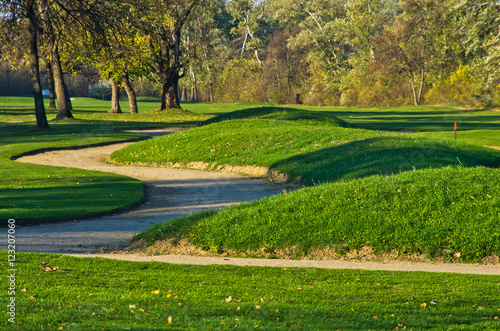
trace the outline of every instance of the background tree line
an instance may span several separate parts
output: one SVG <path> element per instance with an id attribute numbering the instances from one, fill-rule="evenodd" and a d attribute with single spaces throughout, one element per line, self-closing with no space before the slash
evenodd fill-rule
<path id="1" fill-rule="evenodd" d="M 72 118 L 69 94 L 112 97 L 112 112 L 122 112 L 118 100 L 122 86 L 129 98 L 132 113 L 137 111 L 136 94 L 160 96 L 159 109 L 177 108 L 180 100 L 223 102 L 269 102 L 281 104 L 300 102 L 317 105 L 335 105 L 386 106 L 428 103 L 454 103 L 474 105 L 499 105 L 500 98 L 500 1 L 450 0 L 437 1 L 427 0 L 171 0 L 109 1 L 17 0 L 0 2 L 1 54 L 0 73 L 1 77 L 0 94 L 11 94 L 14 85 L 16 91 L 26 93 L 26 75 L 30 79 L 38 111 L 42 115 L 39 95 L 42 84 L 51 90 L 51 100 L 57 99 L 58 118 Z"/>

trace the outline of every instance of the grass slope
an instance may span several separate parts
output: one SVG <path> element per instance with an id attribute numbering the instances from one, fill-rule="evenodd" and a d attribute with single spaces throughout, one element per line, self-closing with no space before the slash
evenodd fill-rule
<path id="1" fill-rule="evenodd" d="M 446 140 L 440 141 L 405 135 L 340 127 L 336 121 L 327 122 L 317 119 L 290 119 L 287 112 L 270 112 L 271 115 L 279 114 L 282 119 L 240 119 L 225 121 L 131 145 L 112 154 L 111 158 L 115 163 L 166 166 L 178 163 L 186 165 L 191 162 L 203 162 L 214 168 L 220 165 L 268 167 L 295 178 L 301 177 L 303 184 L 354 179 L 376 174 L 389 174 L 416 169 L 454 165 L 474 166 L 479 165 L 494 167 L 500 164 L 500 152 L 488 148 Z"/>
<path id="2" fill-rule="evenodd" d="M 309 268 L 277 268 L 218 266 L 197 266 L 118 261 L 94 258 L 81 258 L 50 254 L 17 253 L 16 258 L 18 273 L 16 280 L 16 324 L 12 326 L 6 313 L 0 321 L 0 328 L 7 330 L 166 330 L 227 330 L 231 329 L 286 330 L 300 328 L 307 330 L 391 330 L 396 329 L 425 330 L 491 330 L 500 328 L 498 300 L 499 285 L 497 276 L 465 275 L 440 273 L 367 271 L 361 270 L 325 270 Z M 43 260 L 68 271 L 64 272 L 47 272 L 40 270 L 39 265 Z M 8 255 L 2 250 L 0 258 L 5 261 Z M 5 306 L 9 297 L 3 295 L 1 301 Z M 3 268 L 2 277 L 6 277 L 7 270 Z"/>
<path id="3" fill-rule="evenodd" d="M 174 243 L 184 239 L 205 250 L 236 253 L 255 253 L 263 250 L 272 254 L 295 256 L 315 255 L 315 251 L 333 247 L 339 254 L 366 246 L 371 247 L 378 253 L 394 251 L 401 254 L 426 254 L 431 257 L 440 256 L 451 258 L 458 253 L 461 261 L 476 261 L 487 256 L 500 255 L 500 176 L 496 169 L 447 167 L 440 169 L 432 169 L 408 172 L 390 177 L 374 176 L 360 180 L 312 187 L 214 212 L 199 213 L 156 225 L 136 236 L 134 240 L 143 239 L 150 243 L 164 239 L 174 239 Z"/>

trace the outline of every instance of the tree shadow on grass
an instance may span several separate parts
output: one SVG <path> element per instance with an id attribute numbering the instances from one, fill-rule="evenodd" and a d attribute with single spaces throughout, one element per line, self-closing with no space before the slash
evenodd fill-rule
<path id="1" fill-rule="evenodd" d="M 102 215 L 130 208 L 143 201 L 144 196 L 142 183 L 136 180 L 125 178 L 121 176 L 89 176 L 77 178 L 70 175 L 64 179 L 68 183 L 64 185 L 57 185 L 42 187 L 35 187 L 0 189 L 0 209 L 6 218 L 14 218 L 20 224 L 31 224 L 44 223 L 48 221 L 61 221 L 69 218 L 88 217 L 96 215 Z M 66 171 L 61 168 L 61 172 Z"/>
<path id="2" fill-rule="evenodd" d="M 277 171 L 288 174 L 293 178 L 300 177 L 305 185 L 323 182 L 331 182 L 361 178 L 373 175 L 389 175 L 412 170 L 426 168 L 439 168 L 451 165 L 474 167 L 480 165 L 490 167 L 498 167 L 500 163 L 500 152 L 484 148 L 437 141 L 429 139 L 417 139 L 410 137 L 381 137 L 352 142 L 337 146 L 305 154 L 301 154 L 275 163 L 270 167 Z"/>

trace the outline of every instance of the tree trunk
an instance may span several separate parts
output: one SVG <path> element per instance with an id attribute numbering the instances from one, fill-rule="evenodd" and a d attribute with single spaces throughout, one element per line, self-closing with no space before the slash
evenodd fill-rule
<path id="1" fill-rule="evenodd" d="M 414 99 L 414 105 L 419 105 L 416 89 L 414 78 L 414 75 L 412 71 L 410 73 L 410 81 L 413 95 Z"/>
<path id="2" fill-rule="evenodd" d="M 188 101 L 187 92 L 187 87 L 185 86 L 184 85 L 183 89 L 181 101 L 185 101 L 184 102 Z"/>
<path id="3" fill-rule="evenodd" d="M 418 104 L 420 105 L 422 101 L 422 96 L 425 80 L 425 69 L 422 65 L 421 72 L 420 86 L 418 96 Z"/>
<path id="4" fill-rule="evenodd" d="M 112 92 L 111 109 L 110 113 L 112 113 L 121 114 L 122 112 L 119 102 L 119 98 L 120 90 L 117 82 L 116 82 L 114 78 L 110 79 L 112 88 Z"/>
<path id="5" fill-rule="evenodd" d="M 65 95 L 66 106 L 69 111 L 73 110 L 71 100 L 67 86 L 63 78 L 64 93 Z"/>
<path id="6" fill-rule="evenodd" d="M 193 82 L 193 85 L 191 89 L 191 102 L 198 102 L 197 90 L 196 85 L 197 85 L 197 81 L 196 76 L 194 70 L 191 70 Z"/>
<path id="7" fill-rule="evenodd" d="M 132 86 L 129 79 L 128 73 L 124 70 L 122 73 L 123 84 L 128 97 L 130 110 L 130 113 L 134 114 L 138 113 L 138 111 L 136 95 L 135 91 Z"/>
<path id="8" fill-rule="evenodd" d="M 180 104 L 177 91 L 178 82 L 178 78 L 172 77 L 162 84 L 162 89 L 160 110 L 180 108 Z"/>
<path id="9" fill-rule="evenodd" d="M 33 89 L 36 120 L 38 129 L 44 129 L 49 128 L 45 110 L 43 97 L 40 80 L 38 47 L 37 43 L 38 35 L 37 30 L 35 8 L 34 2 L 27 2 L 27 15 L 29 19 L 29 24 L 28 28 L 29 32 L 29 60 L 30 76 Z"/>
<path id="10" fill-rule="evenodd" d="M 208 89 L 209 99 L 210 103 L 213 103 L 214 101 L 213 87 L 213 83 L 211 80 L 209 83 Z"/>
<path id="11" fill-rule="evenodd" d="M 195 103 L 198 102 L 197 90 L 195 86 L 192 86 L 191 89 L 191 99 L 190 101 Z"/>
<path id="12" fill-rule="evenodd" d="M 69 101 L 69 97 L 65 89 L 66 89 L 63 76 L 57 45 L 54 45 L 51 54 L 51 60 L 53 71 L 54 76 L 55 90 L 57 101 L 57 115 L 55 119 L 57 120 L 73 118 L 71 111 L 68 107 Z"/>
<path id="13" fill-rule="evenodd" d="M 55 87 L 52 66 L 50 62 L 46 60 L 47 75 L 49 86 L 49 109 L 56 109 L 55 94 Z"/>

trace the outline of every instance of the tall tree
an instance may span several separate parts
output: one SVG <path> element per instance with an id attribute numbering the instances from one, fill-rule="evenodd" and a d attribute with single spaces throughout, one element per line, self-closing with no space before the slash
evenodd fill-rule
<path id="1" fill-rule="evenodd" d="M 161 85 L 162 86 L 160 110 L 175 108 L 180 108 L 180 103 L 178 89 L 179 79 L 185 75 L 185 66 L 188 61 L 182 59 L 183 46 L 181 36 L 183 28 L 190 18 L 192 13 L 201 0 L 190 0 L 186 1 L 176 0 L 151 0 L 145 3 L 149 6 L 147 13 L 141 17 L 141 22 L 140 27 L 144 35 L 149 36 L 151 54 L 152 61 Z"/>
<path id="2" fill-rule="evenodd" d="M 439 53 L 440 38 L 443 34 L 443 30 L 446 24 L 448 10 L 445 3 L 431 0 L 403 0 L 402 5 L 403 14 L 398 17 L 392 26 L 384 31 L 375 43 L 375 61 L 382 70 L 389 70 L 403 72 L 407 75 L 411 88 L 415 105 L 421 104 L 428 73 L 442 63 Z"/>
<path id="3" fill-rule="evenodd" d="M 308 60 L 312 71 L 322 77 L 326 85 L 336 85 L 341 77 L 349 67 L 347 60 L 352 51 L 352 47 L 348 44 L 346 26 L 346 11 L 349 1 L 341 0 L 305 0 L 301 1 L 281 0 L 272 0 L 275 8 L 276 8 L 274 16 L 284 24 L 291 26 L 299 26 L 300 32 L 294 35 L 289 39 L 289 43 L 292 48 L 309 48 Z"/>
<path id="4" fill-rule="evenodd" d="M 0 2 L 0 8 L 3 36 L 12 42 L 16 39 L 11 33 L 16 33 L 27 36 L 28 44 L 28 50 L 27 50 L 31 82 L 33 87 L 33 91 L 35 107 L 35 115 L 38 129 L 44 129 L 49 128 L 45 110 L 40 79 L 39 58 L 39 34 L 42 28 L 39 14 L 40 10 L 38 1 L 34 0 L 25 0 L 19 1 L 12 0 Z"/>
<path id="5" fill-rule="evenodd" d="M 486 97 L 486 103 L 492 104 L 495 92 L 500 94 L 500 53 L 500 1 L 483 1 L 479 2 L 470 0 L 465 0 L 458 3 L 454 11 L 459 19 L 459 26 L 464 36 L 464 43 L 466 47 L 465 54 L 465 62 L 471 65 L 474 73 L 481 82 L 484 96 Z"/>
<path id="6" fill-rule="evenodd" d="M 41 8 L 44 29 L 50 56 L 50 65 L 53 75 L 53 80 L 57 102 L 57 114 L 55 119 L 57 120 L 73 118 L 71 111 L 72 108 L 71 103 L 64 80 L 63 71 L 59 53 L 59 40 L 68 19 L 67 14 L 63 17 L 59 17 L 59 27 L 55 24 L 57 19 L 55 16 L 61 10 L 53 3 L 49 4 L 49 0 L 40 0 L 40 10 Z"/>

